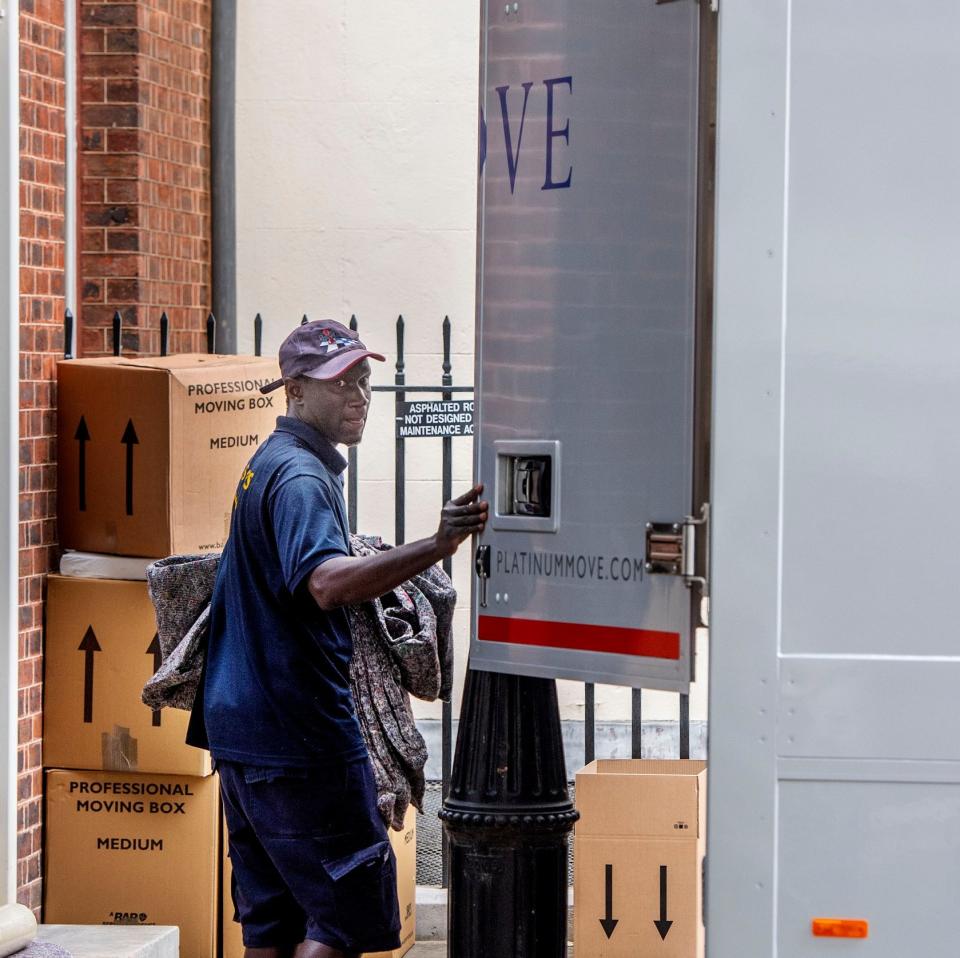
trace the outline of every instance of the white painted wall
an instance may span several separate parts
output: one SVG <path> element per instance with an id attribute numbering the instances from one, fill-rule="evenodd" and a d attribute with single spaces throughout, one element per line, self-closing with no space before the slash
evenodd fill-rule
<path id="1" fill-rule="evenodd" d="M 475 0 L 430 5 L 350 3 L 345 0 L 265 0 L 238 4 L 237 99 L 237 247 L 239 352 L 253 352 L 253 316 L 264 315 L 264 352 L 274 351 L 303 314 L 346 321 L 355 313 L 366 344 L 388 354 L 388 365 L 375 371 L 377 382 L 393 383 L 395 317 L 402 312 L 407 324 L 407 383 L 438 382 L 441 371 L 441 321 L 448 313 L 453 324 L 454 379 L 463 385 L 472 381 L 476 202 L 479 5 Z M 377 396 L 359 456 L 359 527 L 392 541 L 394 525 L 392 398 Z M 407 441 L 407 540 L 433 532 L 440 503 L 440 440 L 421 439 Z M 460 671 L 466 664 L 471 557 L 465 549 L 455 558 L 454 577 L 461 599 L 456 625 Z M 630 718 L 629 689 L 597 688 L 597 720 Z M 454 440 L 454 492 L 467 489 L 473 472 L 470 440 Z M 644 702 L 644 719 L 677 718 L 676 696 L 648 692 Z M 563 718 L 583 715 L 583 685 L 559 683 Z M 691 718 L 706 717 L 703 688 L 692 695 Z M 439 706 L 417 705 L 419 717 L 440 717 Z"/>

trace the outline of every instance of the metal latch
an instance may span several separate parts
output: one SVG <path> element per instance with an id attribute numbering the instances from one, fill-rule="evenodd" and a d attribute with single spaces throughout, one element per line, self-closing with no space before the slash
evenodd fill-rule
<path id="1" fill-rule="evenodd" d="M 475 556 L 475 571 L 479 580 L 479 607 L 487 607 L 488 599 L 487 593 L 489 576 L 490 576 L 491 554 L 490 545 L 478 545 Z"/>
<path id="2" fill-rule="evenodd" d="M 704 596 L 709 595 L 709 502 L 701 506 L 700 517 L 688 516 L 678 522 L 647 522 L 646 527 L 646 547 L 645 570 L 650 574 L 681 576 L 688 587 L 696 583 L 701 586 Z M 701 525 L 704 529 L 704 575 L 697 575 L 697 529 Z"/>

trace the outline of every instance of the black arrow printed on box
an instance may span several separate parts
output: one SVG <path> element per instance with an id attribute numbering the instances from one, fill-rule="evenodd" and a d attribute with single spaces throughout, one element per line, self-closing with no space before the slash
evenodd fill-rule
<path id="1" fill-rule="evenodd" d="M 127 446 L 126 453 L 126 515 L 133 515 L 133 446 L 139 443 L 132 419 L 129 419 L 120 442 Z"/>
<path id="2" fill-rule="evenodd" d="M 78 648 L 85 653 L 84 692 L 84 723 L 92 723 L 93 717 L 94 661 L 94 654 L 101 651 L 101 649 L 92 626 L 89 626 Z"/>
<path id="3" fill-rule="evenodd" d="M 82 414 L 74 437 L 79 442 L 78 465 L 78 477 L 79 511 L 86 511 L 86 466 L 85 445 L 91 438 L 84 416 Z"/>
<path id="4" fill-rule="evenodd" d="M 146 654 L 153 655 L 153 675 L 159 670 L 162 664 L 162 653 L 158 635 L 156 633 L 146 649 Z M 161 710 L 153 710 L 152 719 L 152 727 L 161 727 Z"/>
<path id="5" fill-rule="evenodd" d="M 607 938 L 610 939 L 617 925 L 619 920 L 612 917 L 613 887 L 613 864 L 605 864 L 605 917 L 599 919 Z"/>
<path id="6" fill-rule="evenodd" d="M 667 865 L 660 865 L 660 919 L 654 922 L 660 935 L 664 941 L 674 921 L 667 920 Z"/>

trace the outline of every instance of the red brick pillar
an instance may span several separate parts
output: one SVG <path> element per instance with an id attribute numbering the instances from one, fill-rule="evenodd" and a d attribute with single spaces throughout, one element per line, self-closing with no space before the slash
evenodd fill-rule
<path id="1" fill-rule="evenodd" d="M 18 900 L 39 912 L 41 901 L 41 866 L 42 776 L 41 760 L 42 606 L 44 576 L 56 558 L 56 464 L 55 364 L 62 352 L 65 168 L 64 0 L 20 0 L 20 389 L 19 658 L 17 815 L 18 837 Z"/>
<path id="2" fill-rule="evenodd" d="M 159 316 L 166 309 L 171 323 L 170 352 L 185 352 L 205 349 L 203 332 L 210 303 L 210 209 L 209 144 L 210 0 L 138 0 L 134 2 L 103 2 L 80 0 L 81 37 L 80 50 L 81 304 L 79 354 L 89 356 L 109 352 L 113 311 L 119 310 L 124 320 L 123 349 L 153 355 L 159 351 Z"/>
<path id="3" fill-rule="evenodd" d="M 79 166 L 80 278 L 79 354 L 107 353 L 112 312 L 119 308 L 125 317 L 125 350 L 156 354 L 160 311 L 169 311 L 172 353 L 204 349 L 205 320 L 210 300 L 209 89 L 210 0 L 137 0 L 133 2 L 80 2 L 78 111 L 81 130 Z M 65 62 L 64 3 L 76 0 L 20 0 L 20 456 L 19 595 L 18 899 L 39 912 L 41 901 L 42 755 L 42 637 L 44 576 L 56 565 L 56 363 L 63 351 L 65 188 Z"/>

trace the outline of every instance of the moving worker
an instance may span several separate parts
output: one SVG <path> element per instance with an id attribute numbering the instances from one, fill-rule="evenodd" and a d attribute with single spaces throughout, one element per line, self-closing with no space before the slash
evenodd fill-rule
<path id="1" fill-rule="evenodd" d="M 362 439 L 371 397 L 369 360 L 385 358 L 367 349 L 354 332 L 334 321 L 314 321 L 299 326 L 283 342 L 278 353 L 282 378 L 261 388 L 264 393 L 284 386 L 288 411 L 246 467 L 237 488 L 229 536 L 220 564 L 212 601 L 206 674 L 192 713 L 188 742 L 210 749 L 219 772 L 228 831 L 236 915 L 242 925 L 246 958 L 338 958 L 399 946 L 395 862 L 377 806 L 374 779 L 351 697 L 349 671 L 352 643 L 345 606 L 382 596 L 415 574 L 454 553 L 461 542 L 485 527 L 488 508 L 479 485 L 444 506 L 435 535 L 364 558 L 351 556 L 341 474 L 347 465 L 335 445 L 354 445 Z"/>

